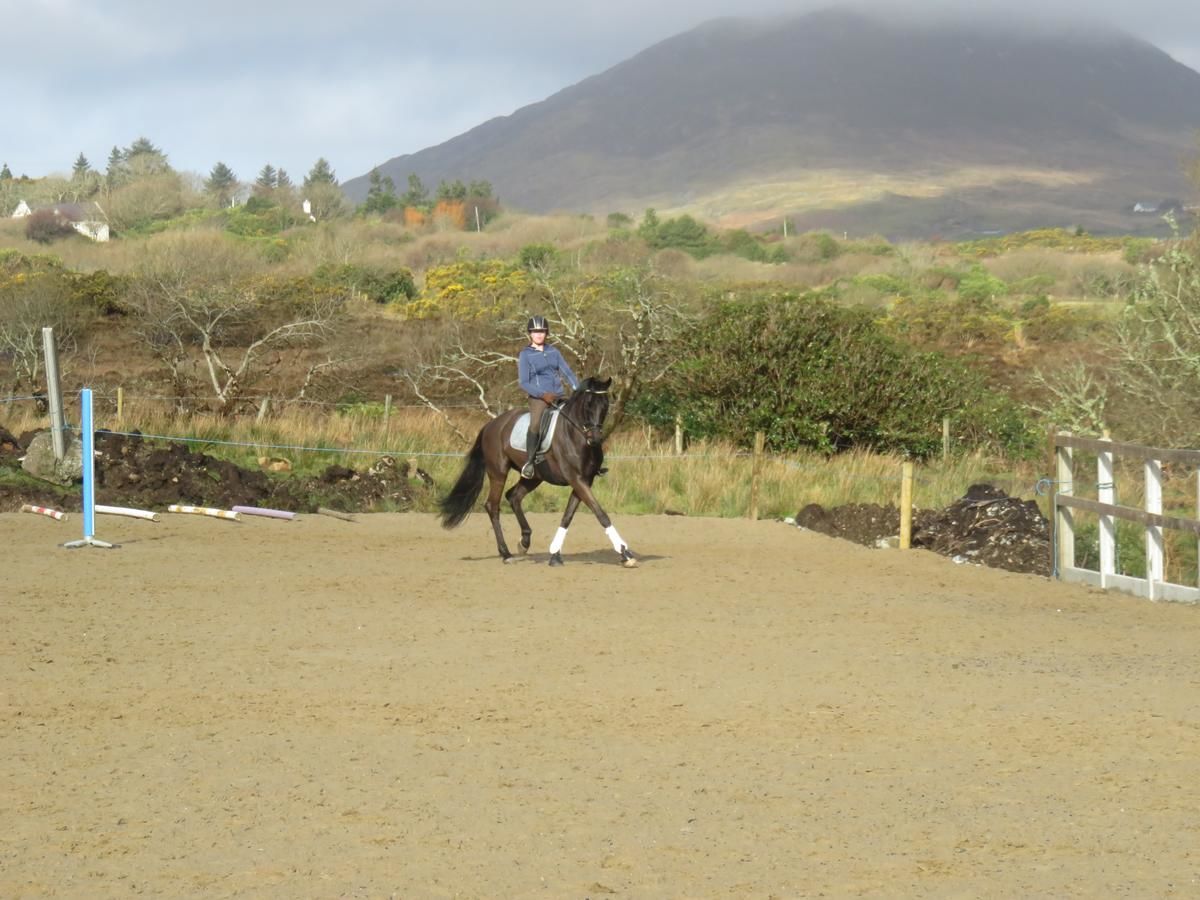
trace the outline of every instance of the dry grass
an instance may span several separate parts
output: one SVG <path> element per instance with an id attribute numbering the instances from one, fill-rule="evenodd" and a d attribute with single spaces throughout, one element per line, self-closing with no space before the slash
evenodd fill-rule
<path id="1" fill-rule="evenodd" d="M 292 405 L 258 425 L 253 418 L 228 419 L 206 414 L 180 415 L 163 402 L 130 401 L 118 421 L 113 397 L 97 397 L 96 427 L 191 439 L 191 447 L 253 468 L 260 456 L 289 459 L 295 472 L 314 473 L 333 463 L 363 468 L 382 453 L 411 460 L 430 473 L 443 492 L 457 479 L 468 444 L 454 429 L 471 440 L 487 419 L 476 409 L 447 410 L 452 425 L 433 411 L 411 408 L 396 409 L 385 427 L 381 404 L 365 404 L 338 412 L 325 405 Z M 696 442 L 681 456 L 674 456 L 672 443 L 636 426 L 611 437 L 606 447 L 610 475 L 597 480 L 597 495 L 612 514 L 656 514 L 671 511 L 700 516 L 736 517 L 746 515 L 749 506 L 753 463 L 751 455 L 728 444 Z M 784 518 L 813 502 L 828 507 L 852 503 L 896 504 L 899 500 L 901 457 L 855 451 L 831 458 L 808 453 L 764 457 L 761 472 L 759 508 L 761 518 Z M 918 507 L 940 508 L 962 495 L 970 484 L 985 481 L 1014 494 L 1028 497 L 1038 476 L 1035 468 L 969 454 L 920 466 L 913 500 Z M 48 427 L 47 419 L 28 404 L 15 404 L 0 413 L 0 423 L 14 433 Z M 532 495 L 529 504 L 534 511 L 558 511 L 566 498 L 561 490 L 544 489 Z"/>

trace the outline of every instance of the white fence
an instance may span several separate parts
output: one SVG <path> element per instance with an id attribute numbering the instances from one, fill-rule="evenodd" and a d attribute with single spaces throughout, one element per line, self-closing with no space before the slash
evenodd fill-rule
<path id="1" fill-rule="evenodd" d="M 1193 603 L 1200 602 L 1200 587 L 1177 584 L 1164 580 L 1164 528 L 1189 532 L 1200 538 L 1200 520 L 1163 515 L 1163 463 L 1184 465 L 1193 469 L 1200 467 L 1200 451 L 1155 448 L 1127 443 L 1057 434 L 1054 439 L 1057 487 L 1053 512 L 1057 542 L 1057 573 L 1062 580 L 1081 582 L 1105 588 L 1115 588 L 1154 600 L 1169 600 Z M 1146 577 L 1142 578 L 1117 573 L 1116 568 L 1116 519 L 1137 522 L 1145 527 Z M 1144 509 L 1115 504 L 1114 457 L 1141 459 L 1144 463 Z M 1099 570 L 1076 567 L 1075 526 L 1073 510 L 1093 512 L 1099 515 Z M 1097 500 L 1075 496 L 1073 449 L 1097 454 Z M 1200 511 L 1200 490 L 1198 486 L 1197 506 Z"/>

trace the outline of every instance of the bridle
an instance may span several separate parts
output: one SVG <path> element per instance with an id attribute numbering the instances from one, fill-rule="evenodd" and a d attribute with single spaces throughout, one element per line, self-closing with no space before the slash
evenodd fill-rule
<path id="1" fill-rule="evenodd" d="M 583 433 L 587 446 L 591 447 L 601 444 L 603 440 L 603 431 L 599 424 L 586 423 L 582 425 L 569 415 L 566 411 L 566 403 L 558 408 L 559 416 L 577 430 Z M 608 389 L 600 390 L 589 388 L 583 388 L 580 392 L 598 395 L 608 394 Z"/>

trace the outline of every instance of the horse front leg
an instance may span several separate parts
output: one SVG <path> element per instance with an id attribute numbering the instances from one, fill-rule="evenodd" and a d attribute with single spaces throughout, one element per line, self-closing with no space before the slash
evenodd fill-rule
<path id="1" fill-rule="evenodd" d="M 522 501 L 540 482 L 521 479 L 505 494 L 518 521 L 522 536 L 517 550 L 522 556 L 528 552 L 531 542 L 531 527 L 523 511 Z"/>
<path id="2" fill-rule="evenodd" d="M 503 561 L 507 563 L 511 561 L 512 555 L 507 547 L 502 528 L 500 517 L 500 499 L 503 491 L 505 478 L 497 478 L 489 471 L 489 494 L 485 503 L 485 507 L 493 526 L 499 554 Z"/>
<path id="3" fill-rule="evenodd" d="M 577 495 L 592 510 L 620 558 L 622 565 L 629 569 L 637 566 L 637 559 L 616 530 L 607 514 L 596 499 L 589 485 L 580 478 L 572 480 L 573 495 Z"/>
<path id="4" fill-rule="evenodd" d="M 549 566 L 563 566 L 561 551 L 571 522 L 580 502 L 578 494 L 572 491 L 558 529 L 550 545 L 550 553 Z"/>

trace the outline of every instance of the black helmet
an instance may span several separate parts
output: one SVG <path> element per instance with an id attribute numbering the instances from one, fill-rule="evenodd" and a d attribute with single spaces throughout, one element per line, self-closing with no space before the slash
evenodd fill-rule
<path id="1" fill-rule="evenodd" d="M 549 331 L 547 320 L 544 316 L 536 315 L 529 318 L 527 324 L 527 333 L 535 331 L 545 331 L 548 335 Z"/>

